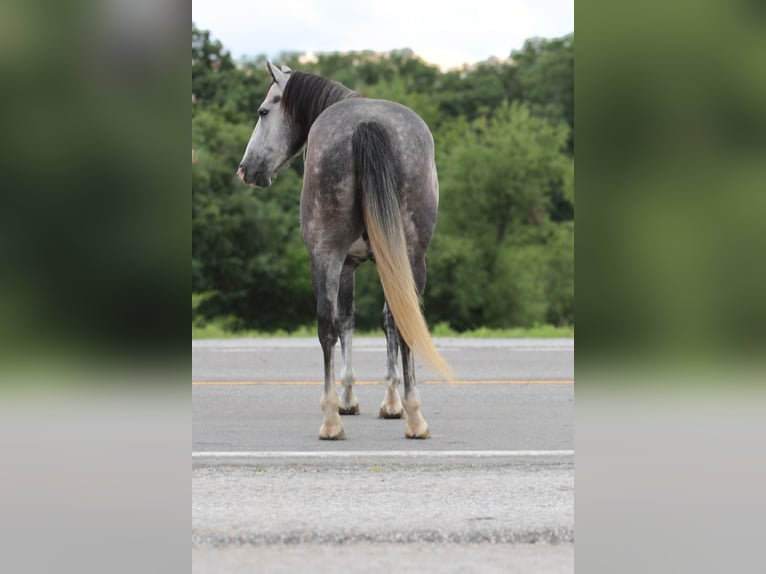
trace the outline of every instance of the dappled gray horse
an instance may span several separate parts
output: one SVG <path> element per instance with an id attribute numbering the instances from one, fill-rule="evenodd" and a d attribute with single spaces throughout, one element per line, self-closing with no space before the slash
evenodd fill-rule
<path id="1" fill-rule="evenodd" d="M 302 233 L 310 255 L 313 286 L 317 304 L 318 334 L 324 356 L 324 389 L 320 405 L 325 416 L 318 435 L 322 439 L 345 439 L 341 414 L 359 414 L 359 403 L 353 389 L 355 378 L 350 357 L 354 322 L 354 274 L 359 264 L 372 259 L 377 266 L 385 297 L 382 321 L 387 340 L 386 395 L 378 413 L 384 418 L 401 418 L 403 409 L 406 414 L 405 435 L 409 438 L 427 438 L 431 435 L 420 410 L 412 350 L 451 380 L 449 367 L 435 348 L 418 303 L 426 282 L 425 254 L 437 220 L 438 186 L 432 135 L 423 120 L 410 109 L 394 102 L 362 98 L 342 84 L 320 77 L 266 64 L 273 79 L 237 173 L 246 184 L 264 188 L 306 145 L 305 166 L 300 208 Z M 335 390 L 334 349 L 339 336 L 341 341 L 343 390 L 340 398 Z M 400 399 L 397 388 L 403 377 L 404 401 Z M 401 377 L 397 368 L 398 349 L 402 356 Z"/>

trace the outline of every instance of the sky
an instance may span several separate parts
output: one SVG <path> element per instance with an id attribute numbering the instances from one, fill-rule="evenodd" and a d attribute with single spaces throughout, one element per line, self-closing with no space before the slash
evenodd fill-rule
<path id="1" fill-rule="evenodd" d="M 303 52 L 308 54 L 336 51 L 371 50 L 378 52 L 409 48 L 426 61 L 447 69 L 486 60 L 493 56 L 503 59 L 509 57 L 512 50 L 521 49 L 526 39 L 537 36 L 548 38 L 559 37 L 574 31 L 574 0 L 392 0 L 273 0 L 266 2 L 255 0 L 192 0 L 192 19 L 198 28 L 209 31 L 237 59 L 264 54 L 273 59 L 282 52 Z"/>

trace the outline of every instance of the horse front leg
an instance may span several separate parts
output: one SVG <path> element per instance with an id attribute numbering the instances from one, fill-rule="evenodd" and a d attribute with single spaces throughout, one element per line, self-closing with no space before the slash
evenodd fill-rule
<path id="1" fill-rule="evenodd" d="M 386 335 L 387 349 L 387 370 L 385 379 L 386 389 L 386 395 L 380 406 L 379 414 L 379 418 L 392 419 L 400 419 L 403 415 L 402 403 L 397 389 L 402 380 L 399 372 L 397 366 L 399 342 L 399 335 L 392 315 L 386 302 L 384 306 L 382 314 L 382 327 Z"/>
<path id="2" fill-rule="evenodd" d="M 355 375 L 352 365 L 352 342 L 354 327 L 354 309 L 355 267 L 345 264 L 341 273 L 338 300 L 340 319 L 340 334 L 342 365 L 340 378 L 343 388 L 340 400 L 339 409 L 340 415 L 357 415 L 360 411 L 358 398 L 354 392 Z"/>
<path id="3" fill-rule="evenodd" d="M 339 266 L 312 261 L 312 274 L 317 302 L 317 315 L 318 335 L 323 353 L 324 365 L 324 387 L 320 405 L 324 415 L 324 419 L 319 431 L 319 438 L 325 440 L 342 440 L 346 438 L 343 425 L 339 415 L 339 399 L 335 387 L 334 358 L 335 347 L 338 337 L 338 294 L 340 270 Z"/>

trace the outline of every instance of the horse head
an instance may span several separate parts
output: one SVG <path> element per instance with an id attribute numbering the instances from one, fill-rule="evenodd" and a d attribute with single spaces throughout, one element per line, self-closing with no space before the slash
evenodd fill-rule
<path id="1" fill-rule="evenodd" d="M 300 149 L 295 150 L 296 138 L 295 128 L 284 113 L 281 102 L 283 92 L 292 72 L 287 66 L 277 67 L 267 61 L 267 68 L 272 80 L 265 99 L 258 110 L 258 119 L 236 173 L 243 182 L 251 186 L 266 187 L 271 185 L 272 178 L 296 156 Z"/>

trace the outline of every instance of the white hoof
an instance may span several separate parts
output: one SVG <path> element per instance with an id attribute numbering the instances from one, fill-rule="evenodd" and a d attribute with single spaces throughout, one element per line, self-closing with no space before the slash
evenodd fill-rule
<path id="1" fill-rule="evenodd" d="M 403 416 L 403 411 L 401 407 L 397 410 L 391 407 L 385 403 L 383 403 L 380 408 L 378 417 L 384 419 L 401 419 Z"/>
<path id="2" fill-rule="evenodd" d="M 408 421 L 405 425 L 405 437 L 409 439 L 427 439 L 431 437 L 430 432 L 428 425 L 425 420 L 421 417 L 419 423 L 415 425 L 411 425 Z"/>
<path id="3" fill-rule="evenodd" d="M 388 386 L 387 389 L 386 397 L 380 406 L 379 414 L 379 418 L 390 419 L 400 419 L 403 415 L 403 408 L 401 400 L 395 387 Z"/>
<path id="4" fill-rule="evenodd" d="M 339 413 L 342 415 L 358 415 L 360 411 L 359 405 L 359 401 L 353 390 L 344 390 L 340 398 L 339 407 Z"/>
<path id="5" fill-rule="evenodd" d="M 330 425 L 324 424 L 320 427 L 319 436 L 319 440 L 345 440 L 346 438 L 345 431 L 342 424 Z"/>

